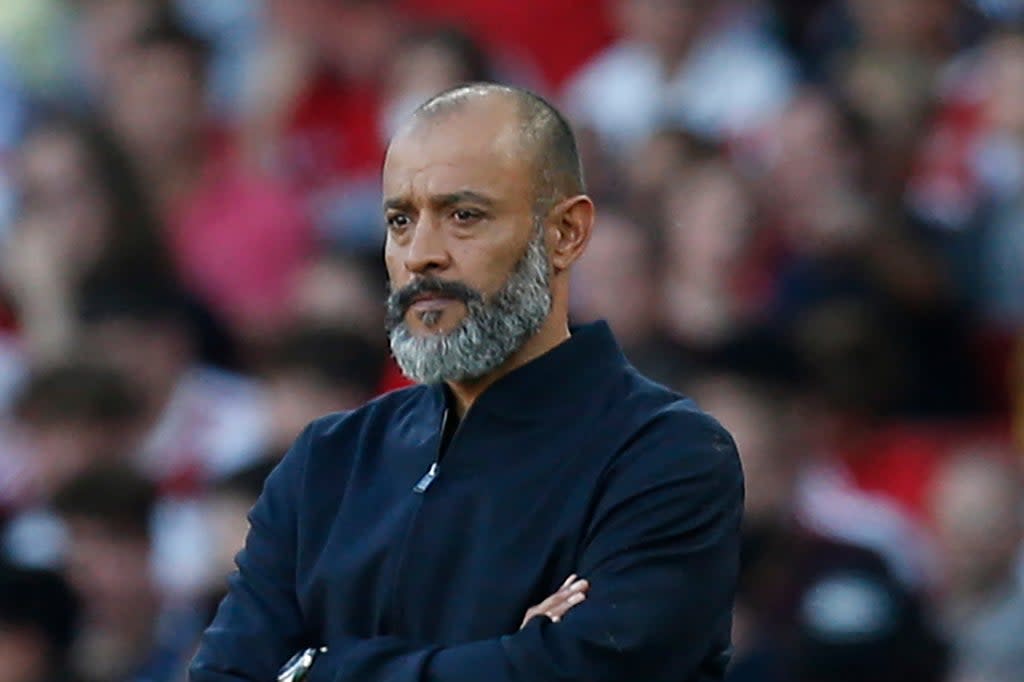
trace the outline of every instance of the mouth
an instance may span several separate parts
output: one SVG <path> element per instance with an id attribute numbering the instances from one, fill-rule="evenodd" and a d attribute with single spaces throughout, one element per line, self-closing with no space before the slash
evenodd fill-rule
<path id="1" fill-rule="evenodd" d="M 422 313 L 441 310 L 450 305 L 459 302 L 457 298 L 436 293 L 425 293 L 414 298 L 408 309 L 415 313 Z"/>

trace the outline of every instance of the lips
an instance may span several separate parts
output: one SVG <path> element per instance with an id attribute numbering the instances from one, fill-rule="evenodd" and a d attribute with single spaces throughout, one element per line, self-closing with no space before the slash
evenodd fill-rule
<path id="1" fill-rule="evenodd" d="M 414 280 L 402 288 L 391 290 L 387 303 L 386 327 L 391 330 L 405 324 L 406 316 L 410 311 L 419 316 L 431 314 L 436 317 L 453 303 L 460 303 L 469 307 L 475 302 L 483 301 L 483 295 L 461 281 L 445 280 L 435 277 L 425 277 Z"/>
<path id="2" fill-rule="evenodd" d="M 455 298 L 435 293 L 427 293 L 414 298 L 409 308 L 415 312 L 423 312 L 439 310 L 451 304 L 459 302 Z"/>

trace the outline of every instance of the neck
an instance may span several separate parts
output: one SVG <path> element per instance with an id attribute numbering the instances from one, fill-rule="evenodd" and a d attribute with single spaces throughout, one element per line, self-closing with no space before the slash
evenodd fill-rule
<path id="1" fill-rule="evenodd" d="M 567 316 L 550 315 L 540 330 L 532 337 L 515 353 L 494 371 L 487 375 L 471 382 L 447 382 L 455 400 L 455 408 L 457 416 L 462 419 L 475 402 L 488 388 L 505 375 L 539 357 L 570 338 Z"/>

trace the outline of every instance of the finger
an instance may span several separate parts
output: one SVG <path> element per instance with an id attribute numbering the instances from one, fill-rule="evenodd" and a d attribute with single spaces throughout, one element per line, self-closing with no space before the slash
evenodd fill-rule
<path id="1" fill-rule="evenodd" d="M 559 622 L 561 618 L 574 607 L 587 599 L 585 593 L 579 592 L 574 594 L 568 599 L 549 610 L 546 614 L 553 622 Z"/>
<path id="2" fill-rule="evenodd" d="M 567 609 L 565 604 L 577 594 L 584 594 L 589 588 L 589 582 L 585 579 L 578 579 L 549 597 L 540 603 L 528 609 L 521 625 L 523 627 L 534 617 L 540 615 L 546 615 L 550 612 L 556 614 L 559 618 Z M 575 605 L 578 601 L 568 605 L 568 609 Z M 574 574 L 571 578 L 577 578 Z"/>
<path id="3" fill-rule="evenodd" d="M 584 580 L 577 580 L 569 586 L 560 590 L 546 599 L 535 607 L 542 612 L 546 612 L 555 606 L 560 604 L 574 595 L 586 591 L 589 587 L 588 581 Z"/>
<path id="4" fill-rule="evenodd" d="M 589 588 L 589 582 L 585 579 L 578 579 L 558 594 L 563 595 L 566 599 L 573 594 L 580 592 L 586 592 Z"/>
<path id="5" fill-rule="evenodd" d="M 577 574 L 573 573 L 566 579 L 559 589 L 562 590 L 568 588 L 576 579 L 578 577 Z"/>
<path id="6" fill-rule="evenodd" d="M 558 597 L 565 598 L 576 592 L 585 591 L 589 588 L 589 582 L 584 579 L 575 579 L 572 583 L 562 587 L 559 591 L 553 594 L 549 599 Z"/>
<path id="7" fill-rule="evenodd" d="M 536 607 L 540 612 L 546 615 L 554 621 L 557 622 L 561 616 L 571 608 L 585 599 L 585 595 L 586 591 L 589 587 L 589 583 L 585 580 L 581 580 L 576 582 L 566 590 L 561 591 L 550 597 Z"/>

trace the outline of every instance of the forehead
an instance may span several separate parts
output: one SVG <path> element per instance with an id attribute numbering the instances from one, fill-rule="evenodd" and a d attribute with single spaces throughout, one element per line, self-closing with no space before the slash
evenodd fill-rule
<path id="1" fill-rule="evenodd" d="M 389 147 L 385 161 L 382 180 L 385 197 L 423 193 L 433 194 L 472 188 L 489 190 L 495 193 L 526 191 L 531 182 L 533 166 L 516 117 L 510 111 L 485 108 L 441 114 L 438 118 L 416 121 L 399 133 Z"/>

